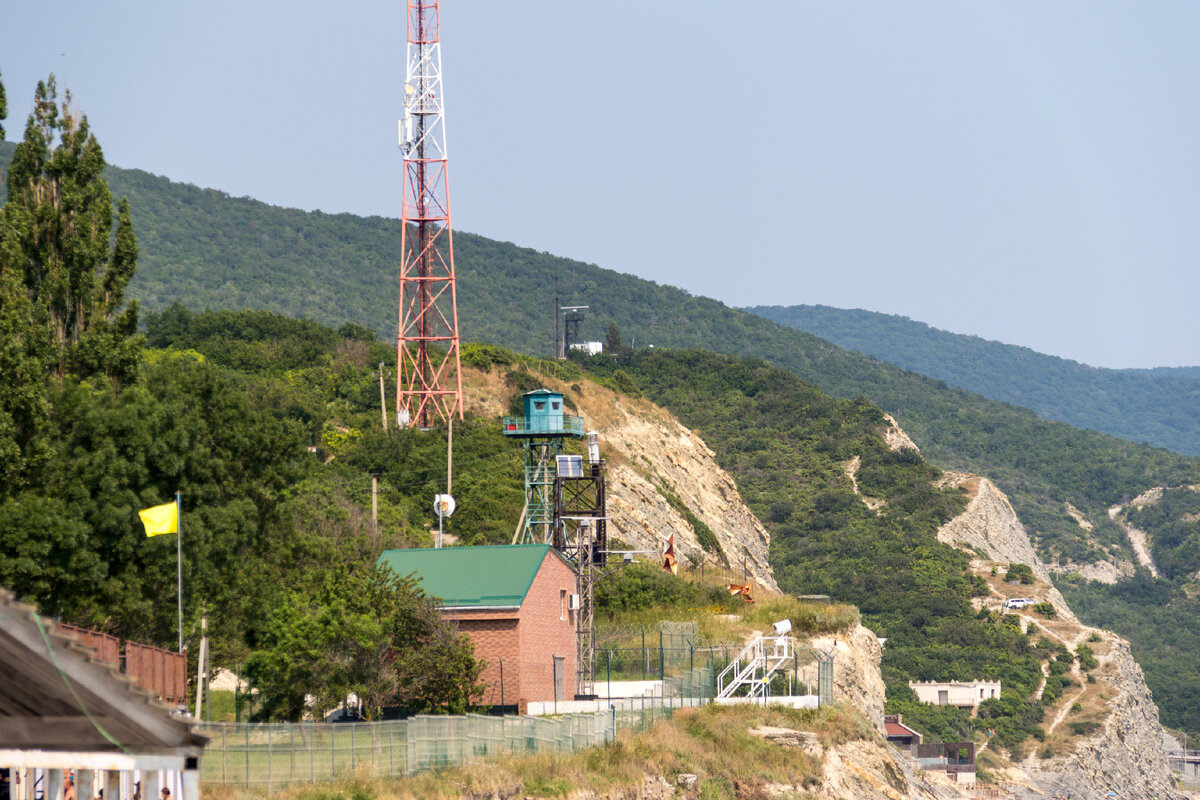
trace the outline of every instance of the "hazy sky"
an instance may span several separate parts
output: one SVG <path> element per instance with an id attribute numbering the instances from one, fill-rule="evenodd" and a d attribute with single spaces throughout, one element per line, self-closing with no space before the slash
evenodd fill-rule
<path id="1" fill-rule="evenodd" d="M 671 284 L 733 304 L 822 304 L 897 313 L 937 326 L 1108 367 L 1200 364 L 1200 314 L 1195 313 L 1200 224 L 1200 4 L 1181 2 L 829 3 L 651 0 L 641 3 L 501 0 L 443 0 L 442 43 L 454 227 Z M 0 27 L 0 72 L 9 95 L 8 139 L 19 138 L 37 80 L 53 70 L 87 115 L 111 163 L 286 206 L 399 217 L 402 163 L 396 144 L 405 54 L 404 2 L 37 0 L 6 7 Z"/>

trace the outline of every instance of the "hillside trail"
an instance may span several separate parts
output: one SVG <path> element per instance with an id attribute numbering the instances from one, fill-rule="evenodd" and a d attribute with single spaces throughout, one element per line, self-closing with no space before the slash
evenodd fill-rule
<path id="1" fill-rule="evenodd" d="M 1107 513 L 1110 519 L 1117 523 L 1125 532 L 1137 559 L 1140 564 L 1148 569 L 1152 576 L 1156 578 L 1161 577 L 1150 553 L 1145 533 L 1117 517 L 1125 506 L 1116 505 L 1109 508 Z"/>
<path id="2" fill-rule="evenodd" d="M 1083 697 L 1087 690 L 1086 679 L 1076 660 L 1072 665 L 1070 675 L 1079 681 L 1081 687 L 1070 698 L 1064 696 L 1061 700 L 1061 705 L 1053 720 L 1046 730 L 1046 734 L 1050 735 L 1064 720 L 1069 713 L 1072 705 Z M 1082 629 L 1073 636 L 1068 648 L 1073 652 L 1083 641 L 1086 636 L 1093 632 L 1088 629 Z"/>

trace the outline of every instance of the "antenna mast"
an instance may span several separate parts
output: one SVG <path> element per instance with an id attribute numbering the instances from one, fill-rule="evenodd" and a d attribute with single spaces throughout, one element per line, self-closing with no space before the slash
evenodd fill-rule
<path id="1" fill-rule="evenodd" d="M 460 357 L 453 248 L 447 185 L 447 156 L 444 129 L 444 106 L 440 56 L 439 3 L 435 0 L 407 0 L 408 47 L 403 119 L 400 124 L 399 144 L 404 154 L 403 218 L 398 335 L 396 410 L 398 427 L 430 428 L 436 420 L 463 416 Z"/>

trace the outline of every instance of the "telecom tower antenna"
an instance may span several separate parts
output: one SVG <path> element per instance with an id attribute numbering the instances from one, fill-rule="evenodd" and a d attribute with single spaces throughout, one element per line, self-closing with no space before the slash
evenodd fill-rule
<path id="1" fill-rule="evenodd" d="M 404 154 L 403 216 L 398 335 L 396 410 L 398 426 L 431 427 L 436 420 L 463 416 L 461 373 L 452 233 L 450 221 L 439 27 L 439 3 L 435 0 L 407 0 L 408 47 L 403 119 L 400 124 L 399 144 Z"/>

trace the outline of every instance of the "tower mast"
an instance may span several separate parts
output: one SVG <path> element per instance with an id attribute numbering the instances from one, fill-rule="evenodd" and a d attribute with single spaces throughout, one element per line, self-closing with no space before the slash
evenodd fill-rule
<path id="1" fill-rule="evenodd" d="M 408 45 L 403 119 L 400 125 L 400 146 L 404 154 L 404 176 L 398 333 L 396 411 L 398 425 L 426 428 L 455 414 L 462 420 L 463 412 L 453 245 L 447 183 L 447 156 L 444 129 L 444 107 L 440 49 L 438 0 L 407 0 Z"/>

